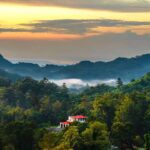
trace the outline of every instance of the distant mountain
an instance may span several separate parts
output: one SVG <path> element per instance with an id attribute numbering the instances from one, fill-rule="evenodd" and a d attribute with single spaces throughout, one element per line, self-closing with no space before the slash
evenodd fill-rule
<path id="1" fill-rule="evenodd" d="M 106 62 L 99 61 L 97 62 L 83 61 L 73 65 L 62 66 L 56 65 L 47 65 L 43 67 L 38 66 L 40 65 L 29 63 L 21 63 L 13 64 L 7 60 L 1 55 L 0 58 L 0 68 L 8 72 L 18 74 L 24 76 L 30 76 L 36 79 L 40 79 L 44 77 L 46 77 L 50 79 L 60 79 L 75 78 L 79 78 L 85 80 L 93 80 L 97 79 L 100 80 L 120 77 L 124 80 L 130 80 L 134 78 L 137 78 L 142 76 L 148 72 L 150 72 L 150 54 L 147 54 L 143 55 L 131 58 L 118 58 L 112 61 Z"/>
<path id="2" fill-rule="evenodd" d="M 12 63 L 7 60 L 1 55 L 0 56 L 0 67 L 5 68 L 11 67 L 12 65 Z"/>

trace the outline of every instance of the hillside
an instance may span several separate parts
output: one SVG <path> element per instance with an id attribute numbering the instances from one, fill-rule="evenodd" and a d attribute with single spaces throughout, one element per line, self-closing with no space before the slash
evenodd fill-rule
<path id="1" fill-rule="evenodd" d="M 21 78 L 21 76 L 19 76 L 19 75 L 7 72 L 1 69 L 0 70 L 0 78 L 6 78 L 12 81 L 15 81 Z"/>
<path id="2" fill-rule="evenodd" d="M 89 87 L 89 89 L 80 94 L 74 94 L 70 93 L 65 85 L 61 86 L 57 86 L 56 84 L 52 83 L 45 79 L 38 81 L 28 77 L 24 78 L 15 82 L 3 85 L 0 88 L 0 141 L 2 150 L 44 150 L 48 149 L 59 150 L 110 150 L 113 144 L 118 150 L 124 150 L 144 149 L 147 144 L 149 149 L 150 132 L 150 78 L 150 74 L 148 74 L 143 77 L 128 84 L 122 87 L 117 86 L 115 88 L 104 85 L 98 85 L 95 87 Z M 69 123 L 65 121 L 69 116 L 77 116 L 75 115 L 82 116 L 83 115 L 88 117 L 85 123 L 75 122 L 71 123 L 66 127 L 59 126 L 60 122 L 64 124 Z M 125 88 L 132 92 L 127 92 L 119 91 Z M 136 92 L 141 91 L 143 92 Z"/>
<path id="3" fill-rule="evenodd" d="M 116 78 L 120 77 L 124 80 L 129 80 L 143 76 L 145 74 L 150 71 L 150 54 L 147 54 L 143 55 L 131 58 L 118 58 L 112 61 L 107 62 L 103 62 L 99 61 L 97 62 L 83 61 L 79 63 L 72 65 L 63 66 L 55 65 L 47 65 L 43 67 L 38 66 L 40 65 L 29 63 L 21 63 L 13 64 L 7 60 L 2 56 L 0 56 L 0 68 L 5 70 L 9 72 L 25 76 L 30 76 L 37 79 L 42 79 L 40 78 L 46 77 L 50 79 L 56 79 L 75 78 L 79 78 L 85 80 L 93 80 L 97 79 L 101 80 L 105 79 Z"/>
<path id="4" fill-rule="evenodd" d="M 150 73 L 145 74 L 143 77 L 138 78 L 140 79 L 134 80 L 133 80 L 127 84 L 125 84 L 119 88 L 116 86 L 117 87 L 110 86 L 103 84 L 99 84 L 96 86 L 89 87 L 84 90 L 81 94 L 82 96 L 87 95 L 91 97 L 92 98 L 98 95 L 103 95 L 103 94 L 108 92 L 119 93 L 117 92 L 122 93 L 131 93 L 135 91 L 138 92 L 142 92 L 150 89 Z"/>
<path id="5" fill-rule="evenodd" d="M 147 73 L 147 74 L 143 76 L 143 77 L 136 80 L 134 80 L 128 84 L 122 87 L 122 90 L 125 92 L 131 92 L 137 90 L 135 91 L 140 91 L 140 92 L 144 90 L 149 90 L 150 88 L 150 73 Z"/>

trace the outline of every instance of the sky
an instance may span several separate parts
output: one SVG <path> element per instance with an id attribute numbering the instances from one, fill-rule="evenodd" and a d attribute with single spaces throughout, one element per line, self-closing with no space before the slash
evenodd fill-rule
<path id="1" fill-rule="evenodd" d="M 0 0 L 0 53 L 9 59 L 15 62 L 18 61 L 33 62 L 43 64 L 47 63 L 64 64 L 72 64 L 83 60 L 100 61 L 108 61 L 120 57 L 131 57 L 143 54 L 150 53 L 150 0 Z"/>

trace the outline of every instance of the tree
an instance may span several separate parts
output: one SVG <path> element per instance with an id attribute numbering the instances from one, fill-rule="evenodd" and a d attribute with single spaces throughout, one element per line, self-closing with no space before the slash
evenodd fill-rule
<path id="1" fill-rule="evenodd" d="M 62 87 L 61 88 L 61 92 L 60 90 L 61 94 L 60 92 L 60 98 L 63 100 L 67 100 L 69 98 L 68 89 L 66 85 L 66 83 L 63 83 Z"/>
<path id="2" fill-rule="evenodd" d="M 144 139 L 145 137 L 145 150 L 150 150 L 150 134 L 145 134 Z"/>
<path id="3" fill-rule="evenodd" d="M 59 143 L 57 143 L 59 140 L 59 135 L 57 133 L 53 132 L 47 132 L 49 133 L 45 133 L 41 140 L 40 139 L 39 145 L 41 149 L 46 150 L 51 150 L 55 147 L 57 147 L 55 146 Z"/>
<path id="4" fill-rule="evenodd" d="M 15 150 L 15 147 L 13 145 L 9 144 L 5 146 L 4 146 L 3 150 Z"/>
<path id="5" fill-rule="evenodd" d="M 25 122 L 16 121 L 8 123 L 4 126 L 0 127 L 0 139 L 2 139 L 2 149 L 6 150 L 10 149 L 11 150 L 33 150 L 34 136 L 33 138 L 34 132 L 35 128 L 36 130 L 36 125 L 32 124 L 33 123 Z"/>
<path id="6" fill-rule="evenodd" d="M 104 150 L 109 148 L 110 146 L 109 138 L 109 134 L 107 130 L 107 128 L 105 124 L 100 122 L 92 122 L 86 130 L 82 132 L 82 136 L 83 140 L 84 149 L 89 150 L 100 150 L 100 149 Z"/>
<path id="7" fill-rule="evenodd" d="M 115 117 L 114 122 L 112 128 L 112 133 L 113 137 L 112 137 L 115 143 L 121 149 L 133 149 L 134 146 L 142 146 L 143 144 L 142 140 L 144 137 L 144 133 L 147 132 L 148 132 L 147 127 L 147 121 L 145 120 L 146 114 L 148 107 L 148 101 L 140 94 L 139 96 L 136 92 L 136 95 L 134 94 L 130 96 L 125 96 L 122 100 L 121 104 L 118 106 Z M 139 141 L 139 143 L 136 142 Z M 138 136 L 138 141 L 137 139 Z"/>
<path id="8" fill-rule="evenodd" d="M 75 103 L 76 104 L 72 106 L 74 107 L 70 110 L 70 114 L 80 114 L 89 115 L 90 113 L 90 111 L 89 111 L 91 108 L 91 102 L 87 100 L 89 99 L 85 96 L 81 97 L 81 99 L 79 105 L 76 101 Z"/>
<path id="9" fill-rule="evenodd" d="M 93 108 L 91 112 L 92 112 L 92 116 L 95 121 L 95 119 L 101 121 L 102 121 L 106 123 L 109 130 L 111 130 L 112 121 L 113 121 L 115 113 L 116 107 L 116 105 L 118 101 L 114 96 L 113 94 L 107 93 L 102 96 L 96 98 L 93 103 Z"/>
<path id="10" fill-rule="evenodd" d="M 118 77 L 117 82 L 117 87 L 119 88 L 123 86 L 123 82 L 120 77 L 119 79 Z"/>
<path id="11" fill-rule="evenodd" d="M 79 149 L 80 146 L 81 138 L 79 134 L 78 127 L 76 126 L 70 126 L 66 132 L 64 134 L 63 138 L 61 139 L 63 139 L 60 145 L 59 146 L 59 147 L 63 147 L 69 150 L 73 149 L 74 150 L 79 150 L 80 148 Z"/>
<path id="12" fill-rule="evenodd" d="M 133 141 L 134 135 L 133 128 L 132 124 L 129 123 L 115 122 L 112 127 L 112 135 L 111 135 L 113 142 L 113 144 L 117 145 L 117 147 L 121 150 L 129 149 L 133 150 Z"/>

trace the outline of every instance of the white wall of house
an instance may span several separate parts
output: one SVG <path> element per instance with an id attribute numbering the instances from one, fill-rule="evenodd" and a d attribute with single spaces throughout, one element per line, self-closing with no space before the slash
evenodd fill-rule
<path id="1" fill-rule="evenodd" d="M 71 116 L 69 116 L 67 121 L 72 122 L 76 121 L 79 122 L 83 123 L 87 120 L 84 118 L 77 119 Z"/>
<path id="2" fill-rule="evenodd" d="M 69 116 L 68 119 L 69 122 L 74 122 L 76 120 L 71 116 Z"/>

